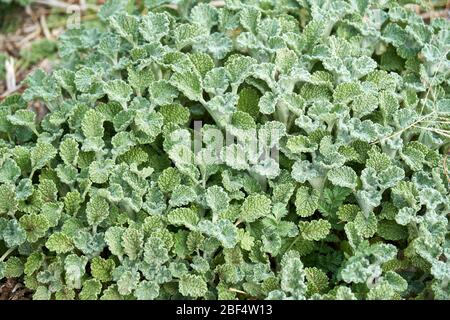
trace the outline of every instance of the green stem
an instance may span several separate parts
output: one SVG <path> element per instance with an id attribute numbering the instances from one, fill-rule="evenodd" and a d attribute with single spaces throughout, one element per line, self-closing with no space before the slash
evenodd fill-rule
<path id="1" fill-rule="evenodd" d="M 11 247 L 13 248 L 9 248 L 0 258 L 0 262 L 2 262 L 7 258 L 9 254 L 13 252 L 16 248 L 17 247 Z"/>
<path id="2" fill-rule="evenodd" d="M 173 207 L 169 204 L 166 209 L 165 211 L 165 215 L 167 215 Z"/>
<path id="3" fill-rule="evenodd" d="M 261 186 L 264 191 L 267 189 L 267 181 L 266 177 L 263 176 L 253 171 L 250 171 L 250 175 L 258 181 L 258 182 Z"/>
<path id="4" fill-rule="evenodd" d="M 289 246 L 285 251 L 286 252 L 290 250 L 301 237 L 301 233 L 299 233 L 299 234 Z"/>
<path id="5" fill-rule="evenodd" d="M 199 101 L 211 116 L 215 122 L 221 129 L 225 129 L 224 126 L 225 128 L 223 121 L 221 121 L 217 114 L 214 113 L 208 106 L 206 101 L 202 98 L 201 97 L 200 101 Z"/>
<path id="6" fill-rule="evenodd" d="M 295 121 L 295 116 L 294 116 L 291 114 L 288 119 L 286 127 L 286 132 L 289 133 L 291 128 Z"/>
<path id="7" fill-rule="evenodd" d="M 160 148 L 158 148 L 160 147 L 155 144 L 157 143 L 152 143 L 151 146 L 159 155 L 163 155 L 166 153 Z"/>
<path id="8" fill-rule="evenodd" d="M 327 178 L 326 175 L 324 176 L 322 176 L 310 179 L 308 181 L 315 190 L 317 190 L 322 194 L 325 183 Z"/>
<path id="9" fill-rule="evenodd" d="M 275 112 L 276 118 L 284 124 L 285 124 L 286 127 L 288 127 L 288 122 L 290 114 L 289 110 L 284 104 L 280 103 L 278 103 L 276 107 L 276 111 Z"/>

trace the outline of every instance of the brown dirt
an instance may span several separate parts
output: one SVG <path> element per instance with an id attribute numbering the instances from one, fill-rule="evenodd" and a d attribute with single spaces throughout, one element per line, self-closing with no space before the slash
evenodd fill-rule
<path id="1" fill-rule="evenodd" d="M 49 32 L 45 27 L 46 18 L 50 13 L 50 9 L 42 5 L 33 5 L 22 10 L 17 10 L 12 13 L 11 19 L 19 19 L 20 25 L 14 32 L 5 34 L 0 34 L 0 52 L 4 52 L 14 59 L 13 72 L 7 73 L 7 78 L 13 78 L 16 85 L 11 88 L 7 88 L 5 79 L 0 79 L 0 100 L 6 96 L 14 92 L 22 92 L 20 83 L 31 71 L 38 67 L 48 68 L 49 62 L 45 60 L 37 64 L 24 69 L 17 67 L 17 63 L 20 59 L 20 51 L 31 46 L 32 42 L 45 38 L 56 38 L 63 30 L 63 28 L 56 28 Z"/>
<path id="2" fill-rule="evenodd" d="M 1 283 L 0 284 L 0 300 L 30 300 L 32 291 L 24 287 L 24 285 L 13 278 L 10 278 L 5 281 Z"/>
<path id="3" fill-rule="evenodd" d="M 4 52 L 14 59 L 13 69 L 6 75 L 7 79 L 0 79 L 0 101 L 11 93 L 24 91 L 20 81 L 37 68 L 42 68 L 48 72 L 52 70 L 52 62 L 46 59 L 26 68 L 19 67 L 17 63 L 21 58 L 20 53 L 22 49 L 29 48 L 35 41 L 46 38 L 50 40 L 57 39 L 60 34 L 64 32 L 66 19 L 62 19 L 60 24 L 52 25 L 48 24 L 49 17 L 55 8 L 64 15 L 65 9 L 51 4 L 53 0 L 40 0 L 33 4 L 24 8 L 15 8 L 7 20 L 20 21 L 19 25 L 14 32 L 3 34 L 0 31 L 0 52 Z M 86 0 L 57 0 L 56 2 L 66 6 L 73 4 L 82 4 Z M 96 0 L 97 5 L 103 4 L 103 0 Z M 10 83 L 15 83 L 15 85 L 7 87 L 8 78 Z M 90 17 L 83 17 L 88 13 L 83 11 L 81 19 Z"/>

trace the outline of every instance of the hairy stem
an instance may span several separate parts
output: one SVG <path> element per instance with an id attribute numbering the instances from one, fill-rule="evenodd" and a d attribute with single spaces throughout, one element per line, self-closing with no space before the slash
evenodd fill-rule
<path id="1" fill-rule="evenodd" d="M 9 248 L 0 258 L 0 262 L 3 262 L 9 255 L 10 254 L 17 248 L 15 247 L 11 247 L 13 248 Z"/>

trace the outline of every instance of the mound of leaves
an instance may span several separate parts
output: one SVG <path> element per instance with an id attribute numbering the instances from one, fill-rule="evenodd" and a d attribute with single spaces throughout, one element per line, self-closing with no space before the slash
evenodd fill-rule
<path id="1" fill-rule="evenodd" d="M 33 299 L 450 299 L 450 249 L 448 218 L 450 206 L 447 153 L 450 145 L 450 111 L 449 72 L 450 22 L 438 18 L 427 24 L 404 4 L 411 1 L 332 0 L 214 1 L 209 4 L 198 1 L 146 1 L 146 11 L 119 0 L 109 0 L 98 13 L 102 28 L 71 28 L 57 41 L 62 63 L 51 75 L 39 69 L 27 79 L 28 89 L 21 95 L 10 96 L 0 104 L 0 253 L 0 278 L 19 278 L 34 292 Z M 42 120 L 26 107 L 32 100 L 41 102 L 50 110 Z"/>

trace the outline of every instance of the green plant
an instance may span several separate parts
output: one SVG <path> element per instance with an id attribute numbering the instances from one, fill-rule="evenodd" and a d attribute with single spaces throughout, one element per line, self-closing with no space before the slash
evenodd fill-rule
<path id="1" fill-rule="evenodd" d="M 450 299 L 450 243 L 448 237 L 448 215 L 450 207 L 447 154 L 449 147 L 449 22 L 438 18 L 428 25 L 404 5 L 410 1 L 306 1 L 228 1 L 209 4 L 192 1 L 146 1 L 148 12 L 142 15 L 125 1 L 109 0 L 98 12 L 105 28 L 70 29 L 57 41 L 62 63 L 51 75 L 38 70 L 26 80 L 28 88 L 23 94 L 10 96 L 0 104 L 0 247 L 4 253 L 0 260 L 1 277 L 22 277 L 37 299 L 250 299 Z M 50 111 L 40 122 L 26 104 L 37 99 Z M 227 135 L 238 139 L 224 142 Z"/>
<path id="2" fill-rule="evenodd" d="M 16 0 L 18 1 L 12 0 L 1 0 L 0 3 L 0 5 L 9 5 L 14 3 L 14 4 L 16 3 L 22 6 L 30 5 L 29 4 L 33 1 L 31 0 Z"/>

